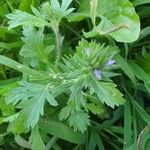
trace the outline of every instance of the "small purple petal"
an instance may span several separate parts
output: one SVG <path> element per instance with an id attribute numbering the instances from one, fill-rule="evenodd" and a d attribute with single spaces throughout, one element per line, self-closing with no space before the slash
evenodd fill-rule
<path id="1" fill-rule="evenodd" d="M 91 51 L 91 48 L 86 48 L 84 49 L 86 54 L 89 56 Z"/>
<path id="2" fill-rule="evenodd" d="M 105 65 L 105 66 L 109 66 L 114 64 L 115 62 L 115 60 L 110 59 Z"/>
<path id="3" fill-rule="evenodd" d="M 101 71 L 97 69 L 96 68 L 93 72 L 95 76 L 97 79 L 101 79 Z"/>

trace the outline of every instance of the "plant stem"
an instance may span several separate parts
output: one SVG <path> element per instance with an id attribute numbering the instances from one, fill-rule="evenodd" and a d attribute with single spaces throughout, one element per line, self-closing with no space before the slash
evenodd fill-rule
<path id="1" fill-rule="evenodd" d="M 61 40 L 59 31 L 59 27 L 57 25 L 56 28 L 54 30 L 56 38 L 56 50 L 57 48 L 56 57 L 56 65 L 57 67 L 60 60 L 61 50 Z"/>

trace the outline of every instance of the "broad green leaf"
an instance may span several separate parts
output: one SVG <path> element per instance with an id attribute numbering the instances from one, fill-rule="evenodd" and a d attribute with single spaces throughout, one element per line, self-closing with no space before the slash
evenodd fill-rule
<path id="1" fill-rule="evenodd" d="M 106 1 L 100 0 L 98 0 L 97 11 L 97 17 L 101 18 L 101 22 L 95 27 L 94 27 L 92 31 L 85 33 L 84 31 L 84 35 L 87 37 L 91 37 L 99 35 L 103 35 L 107 34 L 113 37 L 116 41 L 121 42 L 132 42 L 138 39 L 140 30 L 140 23 L 138 15 L 135 12 L 134 8 L 131 3 L 127 0 L 122 0 L 120 3 L 120 0 L 115 0 L 110 3 L 109 0 L 104 0 Z M 83 19 L 86 17 L 90 17 L 90 0 L 87 0 L 86 2 L 83 0 L 81 1 L 80 2 L 80 7 L 77 13 L 75 13 L 69 16 L 69 21 L 78 21 Z"/>
<path id="2" fill-rule="evenodd" d="M 45 132 L 55 136 L 64 140 L 68 141 L 72 143 L 79 144 L 81 144 L 85 142 L 85 134 L 83 134 L 79 132 L 74 132 L 73 129 L 69 128 L 67 125 L 61 122 L 50 120 L 52 121 L 42 120 L 41 119 L 39 126 L 41 130 Z"/>
<path id="3" fill-rule="evenodd" d="M 42 140 L 41 136 L 39 132 L 38 126 L 36 126 L 32 129 L 31 134 L 29 141 L 31 144 L 32 150 L 45 150 L 45 146 L 43 141 Z"/>

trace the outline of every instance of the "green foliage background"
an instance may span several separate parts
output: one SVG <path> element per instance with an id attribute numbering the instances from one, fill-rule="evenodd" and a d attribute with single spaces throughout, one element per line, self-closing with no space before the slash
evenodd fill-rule
<path id="1" fill-rule="evenodd" d="M 111 1 L 107 0 L 49 0 L 45 1 L 35 0 L 0 0 L 0 111 L 0 149 L 20 149 L 47 150 L 51 149 L 58 150 L 70 149 L 75 150 L 122 150 L 149 150 L 150 146 L 150 115 L 150 96 L 150 30 L 149 21 L 150 11 L 150 0 L 115 0 Z"/>

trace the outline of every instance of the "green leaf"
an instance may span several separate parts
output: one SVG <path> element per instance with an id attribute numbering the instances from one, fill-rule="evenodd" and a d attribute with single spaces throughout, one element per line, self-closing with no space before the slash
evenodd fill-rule
<path id="1" fill-rule="evenodd" d="M 83 80 L 82 79 L 77 81 L 75 81 L 77 82 L 73 84 L 71 88 L 70 102 L 71 101 L 75 101 L 77 109 L 78 108 L 79 108 L 83 106 L 85 106 L 85 100 L 84 99 L 82 90 Z"/>
<path id="2" fill-rule="evenodd" d="M 68 119 L 69 123 L 70 126 L 74 128 L 74 131 L 81 131 L 83 133 L 87 130 L 87 126 L 89 126 L 90 125 L 89 118 L 88 114 L 83 111 L 75 111 L 72 113 L 71 114 Z"/>
<path id="3" fill-rule="evenodd" d="M 68 8 L 72 1 L 73 0 L 62 0 L 62 2 L 61 6 L 58 0 L 51 0 L 49 4 L 49 2 L 44 3 L 41 8 L 42 9 L 42 13 L 43 13 L 46 19 L 50 21 L 50 24 L 53 30 L 55 30 L 58 26 L 62 18 L 66 17 L 69 14 L 75 9 L 73 8 Z"/>
<path id="4" fill-rule="evenodd" d="M 101 125 L 100 123 L 97 127 L 99 130 L 110 127 L 112 125 L 123 116 L 123 107 L 119 107 L 118 109 L 113 112 L 113 116 L 111 119 L 104 121 Z"/>
<path id="5" fill-rule="evenodd" d="M 143 120 L 149 125 L 150 125 L 150 118 L 149 114 L 147 114 L 145 110 L 135 101 L 132 99 L 132 101 L 131 101 L 136 110 Z"/>
<path id="6" fill-rule="evenodd" d="M 11 20 L 8 22 L 9 26 L 8 28 L 9 30 L 16 27 L 21 25 L 22 26 L 32 26 L 30 25 L 37 27 L 43 27 L 48 25 L 48 23 L 44 18 L 35 16 L 30 14 L 29 13 L 18 10 L 15 10 L 15 12 L 10 14 L 6 15 L 7 18 Z M 35 9 L 37 10 L 38 9 L 34 8 Z"/>
<path id="7" fill-rule="evenodd" d="M 96 15 L 97 11 L 98 0 L 91 0 L 90 3 L 90 14 L 92 21 L 92 22 L 95 28 L 96 19 L 97 13 Z"/>
<path id="8" fill-rule="evenodd" d="M 101 102 L 106 104 L 111 107 L 114 108 L 115 104 L 117 106 L 124 104 L 124 100 L 122 97 L 123 95 L 117 90 L 116 85 L 111 82 L 107 82 L 112 80 L 109 79 L 109 78 L 116 75 L 115 73 L 111 72 L 110 71 L 117 68 L 117 67 L 114 60 L 113 63 L 108 64 L 109 62 L 113 60 L 113 56 L 118 52 L 118 48 L 111 46 L 105 47 L 104 45 L 98 44 L 94 41 L 90 42 L 90 43 L 84 40 L 83 40 L 79 42 L 79 46 L 76 49 L 77 51 L 72 58 L 67 57 L 64 61 L 65 65 L 61 65 L 63 70 L 67 75 L 66 79 L 70 81 L 71 82 L 72 80 L 72 86 L 69 88 L 71 92 L 70 101 L 75 101 L 76 105 L 76 109 L 77 108 L 85 107 L 85 100 L 83 96 L 84 92 L 83 93 L 82 89 L 90 89 L 90 93 L 91 95 L 95 93 Z M 98 75 L 96 74 L 95 73 L 95 69 L 98 73 Z"/>
<path id="9" fill-rule="evenodd" d="M 41 120 L 39 125 L 41 130 L 45 132 L 55 136 L 64 140 L 68 141 L 72 143 L 79 144 L 81 144 L 85 142 L 85 134 L 81 134 L 80 132 L 74 132 L 73 129 L 72 129 L 65 124 L 64 123 L 52 120 L 49 121 L 45 120 Z"/>
<path id="10" fill-rule="evenodd" d="M 5 99 L 7 103 L 13 103 L 17 108 L 21 109 L 18 116 L 15 121 L 17 124 L 16 120 L 19 119 L 24 120 L 23 123 L 25 123 L 24 127 L 28 128 L 32 127 L 32 128 L 38 123 L 40 116 L 44 114 L 44 108 L 45 100 L 46 100 L 53 106 L 57 106 L 58 104 L 54 98 L 50 93 L 50 85 L 48 84 L 46 85 L 29 83 L 25 81 L 22 81 L 18 84 L 20 84 L 20 87 L 15 88 L 8 93 Z"/>
<path id="11" fill-rule="evenodd" d="M 73 113 L 75 108 L 75 104 L 71 101 L 70 101 L 67 106 L 66 105 L 63 109 L 62 108 L 60 113 L 59 116 L 60 121 L 61 120 L 65 120 L 69 117 L 71 113 Z"/>
<path id="12" fill-rule="evenodd" d="M 0 54 L 0 64 L 5 65 L 16 70 L 25 74 L 33 76 L 38 78 L 41 77 L 42 78 L 43 77 L 44 79 L 46 74 L 44 74 L 39 71 L 34 70 L 17 62 L 11 59 L 4 56 L 1 56 Z"/>
<path id="13" fill-rule="evenodd" d="M 105 110 L 103 106 L 94 104 L 95 103 L 87 103 L 86 106 L 86 108 L 94 114 L 96 115 L 100 115 L 100 114 L 104 113 Z"/>
<path id="14" fill-rule="evenodd" d="M 16 143 L 20 146 L 24 148 L 31 149 L 31 145 L 19 135 L 16 135 L 15 138 Z"/>
<path id="15" fill-rule="evenodd" d="M 150 75 L 145 72 L 144 70 L 134 63 L 130 63 L 130 65 L 132 69 L 133 72 L 137 78 L 143 81 L 146 88 L 149 93 L 150 93 Z"/>
<path id="16" fill-rule="evenodd" d="M 94 93 L 96 93 L 96 94 L 101 102 L 104 103 L 105 103 L 109 106 L 113 108 L 114 108 L 115 104 L 116 106 L 123 105 L 125 101 L 122 97 L 123 96 L 119 90 L 117 88 L 116 90 L 116 85 L 113 83 L 103 82 L 99 82 L 92 80 L 91 83 L 90 87 L 93 89 Z"/>
<path id="17" fill-rule="evenodd" d="M 140 23 L 138 15 L 135 12 L 134 8 L 131 3 L 127 0 L 122 0 L 120 3 L 120 0 L 116 0 L 111 2 L 110 4 L 109 0 L 102 1 L 104 0 L 100 0 L 98 1 L 97 10 L 97 17 L 101 18 L 101 22 L 95 27 L 94 27 L 92 31 L 83 34 L 87 37 L 87 38 L 99 35 L 103 35 L 107 34 L 113 37 L 116 41 L 121 42 L 132 42 L 138 39 L 140 30 Z M 90 17 L 90 0 L 86 1 L 86 2 L 84 0 L 80 1 L 80 7 L 78 12 L 73 14 L 69 16 L 69 21 L 78 21 L 83 19 L 86 17 Z"/>
<path id="18" fill-rule="evenodd" d="M 7 131 L 10 132 L 17 134 L 20 134 L 28 132 L 29 130 L 26 125 L 27 121 L 27 117 L 26 114 L 21 113 L 17 113 L 17 114 L 10 116 L 4 119 L 3 118 L 3 122 L 9 122 L 9 125 Z"/>
<path id="19" fill-rule="evenodd" d="M 128 62 L 123 59 L 121 55 L 116 55 L 115 58 L 116 62 L 119 66 L 124 72 L 131 80 L 133 82 L 134 86 L 136 85 L 136 81 L 135 76 L 132 70 L 130 64 L 129 66 Z"/>
<path id="20" fill-rule="evenodd" d="M 6 49 L 19 48 L 22 46 L 22 42 L 21 41 L 17 41 L 17 42 L 8 43 L 2 42 L 0 42 L 0 48 Z"/>
<path id="21" fill-rule="evenodd" d="M 95 150 L 96 149 L 96 145 L 97 146 L 99 150 L 104 150 L 104 146 L 99 134 L 94 130 L 93 129 L 89 140 L 88 146 L 88 150 Z"/>
<path id="22" fill-rule="evenodd" d="M 32 150 L 45 150 L 45 147 L 44 142 L 43 142 L 39 132 L 38 126 L 36 126 L 32 129 L 31 134 L 29 141 L 31 144 Z"/>
<path id="23" fill-rule="evenodd" d="M 62 109 L 59 115 L 59 119 L 62 120 L 67 119 L 71 128 L 72 126 L 74 129 L 74 131 L 81 131 L 83 134 L 85 130 L 86 132 L 87 126 L 89 126 L 90 125 L 89 118 L 88 114 L 86 113 L 82 110 L 78 106 L 74 101 L 70 101 L 67 106 Z"/>
<path id="24" fill-rule="evenodd" d="M 144 4 L 149 4 L 150 2 L 149 0 L 134 0 L 133 4 L 135 5 L 133 6 L 138 6 Z"/>
<path id="25" fill-rule="evenodd" d="M 140 35 L 139 40 L 144 38 L 150 34 L 150 26 L 147 26 L 149 27 L 144 27 L 146 28 L 142 29 Z"/>
<path id="26" fill-rule="evenodd" d="M 2 115 L 6 117 L 9 116 L 13 115 L 15 113 L 15 109 L 13 105 L 9 104 L 9 105 L 5 103 L 5 99 L 2 97 L 0 97 L 0 109 L 2 113 Z"/>
<path id="27" fill-rule="evenodd" d="M 26 36 L 22 38 L 22 39 L 24 43 L 24 44 L 20 52 L 20 55 L 24 57 L 25 58 L 29 58 L 28 60 L 28 64 L 32 66 L 33 67 L 35 66 L 31 65 L 36 62 L 37 62 L 39 66 L 42 63 L 49 67 L 50 67 L 49 64 L 50 66 L 49 59 L 49 51 L 53 50 L 55 46 L 54 45 L 50 45 L 47 50 L 47 48 L 45 48 L 44 42 L 44 38 L 43 29 L 39 29 L 38 32 L 34 27 L 30 26 L 28 27 L 24 27 L 23 30 L 23 35 Z"/>
<path id="28" fill-rule="evenodd" d="M 124 108 L 124 148 L 128 147 L 129 145 L 130 147 L 131 141 L 132 127 L 131 108 L 130 100 L 128 98 L 130 97 L 126 97 L 126 102 Z"/>
<path id="29" fill-rule="evenodd" d="M 40 2 L 39 0 L 24 0 L 20 3 L 19 8 L 21 11 L 31 12 L 31 4 L 33 6 L 37 6 L 41 3 Z"/>

